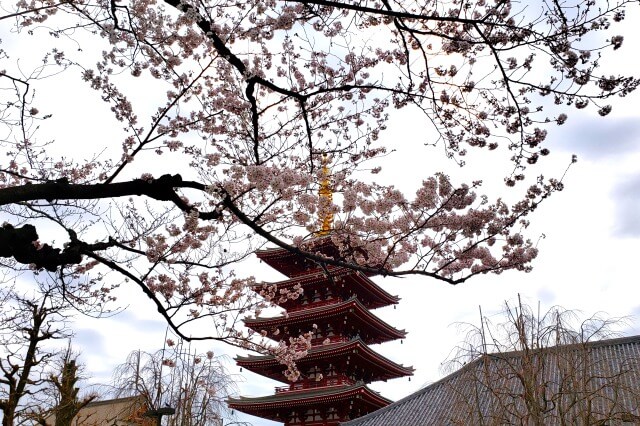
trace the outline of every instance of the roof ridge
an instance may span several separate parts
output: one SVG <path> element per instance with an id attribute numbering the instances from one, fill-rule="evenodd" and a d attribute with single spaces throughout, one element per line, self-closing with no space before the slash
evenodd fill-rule
<path id="1" fill-rule="evenodd" d="M 99 400 L 95 400 L 87 404 L 86 407 L 93 407 L 101 405 L 114 404 L 130 401 L 140 400 L 144 403 L 144 396 L 141 394 L 137 395 L 110 399 Z"/>

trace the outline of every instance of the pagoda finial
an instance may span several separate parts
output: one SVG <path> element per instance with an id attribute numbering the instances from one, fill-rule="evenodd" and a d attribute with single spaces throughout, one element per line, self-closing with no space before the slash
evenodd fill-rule
<path id="1" fill-rule="evenodd" d="M 319 189 L 319 220 L 321 225 L 320 229 L 315 235 L 322 236 L 328 235 L 333 225 L 333 219 L 334 215 L 332 209 L 333 189 L 331 183 L 330 170 L 328 166 L 329 160 L 327 154 L 322 154 L 321 171 L 321 179 Z"/>

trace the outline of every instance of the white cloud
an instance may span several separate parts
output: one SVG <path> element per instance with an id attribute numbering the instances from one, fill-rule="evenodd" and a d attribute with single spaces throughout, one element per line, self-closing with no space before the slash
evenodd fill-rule
<path id="1" fill-rule="evenodd" d="M 640 238 L 640 174 L 623 177 L 613 191 L 612 195 L 615 201 L 615 218 L 613 232 L 615 236 L 636 238 Z"/>
<path id="2" fill-rule="evenodd" d="M 614 157 L 622 156 L 634 152 L 640 152 L 640 121 L 637 116 L 625 117 L 618 118 L 593 116 L 594 117 L 577 117 L 573 122 L 569 121 L 565 125 L 553 129 L 549 146 L 552 152 L 556 149 L 577 154 L 579 158 L 595 161 L 603 161 L 614 160 Z"/>

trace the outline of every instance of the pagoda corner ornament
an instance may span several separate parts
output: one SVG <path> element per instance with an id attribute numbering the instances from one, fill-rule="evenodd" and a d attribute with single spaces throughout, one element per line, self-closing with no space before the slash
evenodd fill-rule
<path id="1" fill-rule="evenodd" d="M 400 298 L 389 294 L 364 274 L 344 267 L 324 266 L 281 248 L 257 251 L 257 257 L 286 276 L 286 280 L 268 284 L 276 287 L 277 292 L 290 290 L 299 285 L 302 291 L 298 298 L 278 302 L 288 315 L 266 318 L 254 318 L 244 320 L 247 327 L 275 341 L 285 340 L 312 331 L 311 347 L 306 355 L 297 361 L 297 367 L 301 374 L 297 381 L 289 382 L 283 373 L 284 367 L 274 356 L 263 355 L 237 356 L 236 361 L 239 366 L 284 384 L 276 389 L 273 395 L 261 397 L 242 397 L 228 399 L 229 407 L 245 413 L 283 423 L 287 426 L 334 426 L 342 422 L 362 416 L 388 405 L 392 402 L 369 388 L 367 383 L 412 375 L 413 368 L 400 365 L 371 349 L 369 345 L 405 338 L 406 332 L 391 326 L 372 313 L 372 309 L 397 304 Z M 339 252 L 329 237 L 332 215 L 320 212 L 321 229 L 314 238 L 306 243 L 306 250 L 335 258 Z M 326 197 L 331 194 L 326 161 L 323 159 L 323 179 L 320 186 L 320 197 Z M 259 293 L 263 288 L 263 284 L 256 284 L 252 289 Z"/>

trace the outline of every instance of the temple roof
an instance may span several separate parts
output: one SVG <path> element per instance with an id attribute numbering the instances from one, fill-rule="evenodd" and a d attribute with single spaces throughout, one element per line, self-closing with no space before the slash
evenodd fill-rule
<path id="1" fill-rule="evenodd" d="M 536 386 L 544 390 L 549 406 L 542 414 L 541 424 L 549 425 L 572 424 L 582 424 L 586 415 L 590 415 L 589 424 L 640 424 L 640 336 L 611 339 L 575 345 L 564 345 L 534 350 L 537 362 Z M 410 426 L 476 424 L 521 424 L 525 420 L 517 415 L 526 415 L 521 378 L 516 372 L 524 356 L 523 351 L 494 354 L 486 354 L 446 377 L 384 408 L 357 419 L 342 423 L 341 426 L 380 426 L 397 425 Z M 586 393 L 580 386 L 588 386 Z"/>
<path id="2" fill-rule="evenodd" d="M 71 421 L 67 420 L 67 424 L 84 426 L 91 425 L 129 425 L 152 426 L 156 424 L 156 420 L 143 415 L 150 409 L 144 395 L 133 396 L 104 400 L 99 400 L 90 402 L 82 407 L 75 415 Z M 56 409 L 44 419 L 47 425 L 64 424 L 64 421 L 60 422 L 56 422 Z"/>
<path id="3" fill-rule="evenodd" d="M 413 375 L 414 368 L 398 364 L 374 351 L 360 339 L 353 339 L 349 341 L 333 343 L 312 347 L 306 356 L 296 361 L 298 368 L 303 371 L 305 365 L 316 363 L 319 360 L 337 365 L 347 362 L 349 356 L 355 359 L 350 365 L 357 365 L 368 364 L 367 370 L 373 372 L 374 377 L 371 381 L 385 380 L 406 376 Z M 240 356 L 236 357 L 237 365 L 243 367 L 272 379 L 287 383 L 289 383 L 282 373 L 283 367 L 273 356 L 255 356 L 251 355 L 244 357 Z"/>
<path id="4" fill-rule="evenodd" d="M 244 320 L 246 326 L 258 332 L 263 330 L 267 332 L 266 337 L 277 341 L 289 336 L 283 330 L 277 335 L 273 333 L 282 326 L 290 329 L 294 326 L 299 327 L 302 332 L 310 331 L 314 323 L 325 324 L 331 319 L 335 320 L 345 317 L 349 317 L 346 323 L 356 327 L 361 331 L 360 336 L 367 344 L 384 342 L 406 337 L 406 331 L 396 329 L 373 314 L 355 297 L 348 300 L 307 309 L 276 317 L 252 319 L 248 318 Z"/>
<path id="5" fill-rule="evenodd" d="M 350 290 L 353 290 L 366 307 L 371 309 L 399 303 L 400 298 L 392 295 L 387 292 L 361 272 L 356 272 L 344 267 L 328 267 L 327 270 L 330 274 L 331 278 L 327 277 L 326 273 L 321 270 L 317 270 L 296 276 L 289 279 L 277 282 L 260 284 L 256 284 L 252 287 L 254 291 L 258 292 L 265 286 L 270 286 L 274 285 L 279 289 L 283 289 L 290 288 L 296 285 L 304 287 L 323 284 L 330 286 L 340 285 L 342 287 L 348 286 Z M 286 302 L 278 304 L 286 308 L 299 304 L 299 300 L 289 300 Z"/>
<path id="6" fill-rule="evenodd" d="M 282 421 L 279 411 L 288 412 L 292 409 L 301 408 L 306 410 L 306 408 L 330 405 L 334 406 L 338 403 L 345 402 L 352 402 L 359 405 L 364 411 L 369 412 L 388 405 L 391 401 L 372 390 L 362 383 L 351 385 L 342 385 L 295 391 L 280 392 L 273 395 L 261 397 L 249 397 L 229 398 L 227 402 L 230 408 L 237 409 L 246 413 L 277 421 Z"/>

